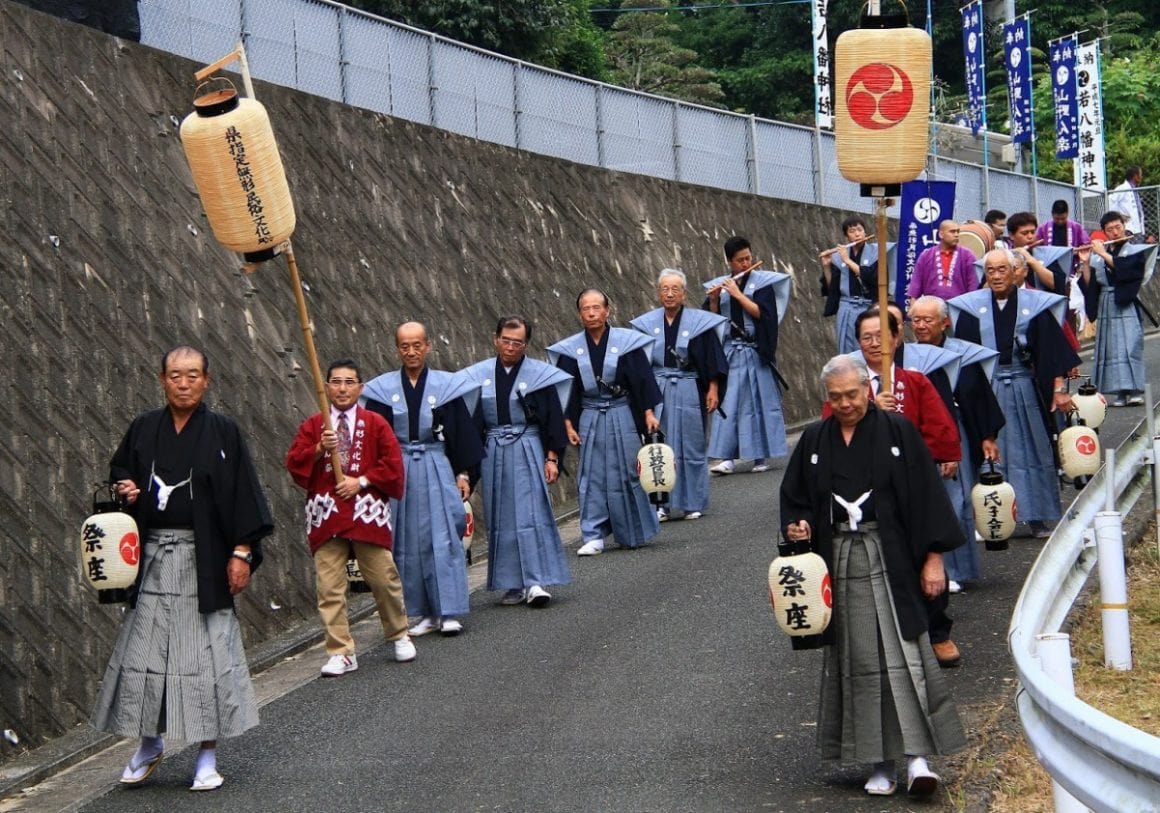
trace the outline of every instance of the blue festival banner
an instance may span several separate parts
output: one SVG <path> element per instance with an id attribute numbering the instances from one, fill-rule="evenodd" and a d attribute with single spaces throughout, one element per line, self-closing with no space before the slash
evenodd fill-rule
<path id="1" fill-rule="evenodd" d="M 898 268 L 893 299 L 906 307 L 906 292 L 918 257 L 925 249 L 938 244 L 938 223 L 954 217 L 955 182 L 915 180 L 902 184 L 901 202 L 899 213 L 899 237 L 897 254 Z"/>
<path id="2" fill-rule="evenodd" d="M 986 126 L 986 116 L 985 101 L 986 96 L 984 54 L 984 17 L 981 0 L 977 0 L 960 9 L 962 19 L 965 66 L 965 80 L 968 100 L 967 107 L 967 119 L 973 135 L 978 136 L 980 130 Z"/>
<path id="3" fill-rule="evenodd" d="M 1073 159 L 1079 156 L 1079 147 L 1078 92 L 1076 67 L 1077 34 L 1073 34 L 1049 44 L 1049 55 L 1052 72 L 1053 105 L 1055 114 L 1056 134 L 1056 157 L 1060 159 Z"/>
<path id="4" fill-rule="evenodd" d="M 1013 143 L 1030 142 L 1033 136 L 1030 40 L 1030 20 L 1024 16 L 1003 26 L 1005 59 L 1009 104 L 1011 139 Z"/>

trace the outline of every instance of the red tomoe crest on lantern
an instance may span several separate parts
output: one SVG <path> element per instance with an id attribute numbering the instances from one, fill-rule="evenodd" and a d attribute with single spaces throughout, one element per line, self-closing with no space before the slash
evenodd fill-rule
<path id="1" fill-rule="evenodd" d="M 135 566 L 139 563 L 140 553 L 139 536 L 135 533 L 126 533 L 121 539 L 119 545 L 120 554 L 125 563 L 131 566 Z"/>
<path id="2" fill-rule="evenodd" d="M 878 62 L 864 65 L 855 70 L 848 81 L 845 96 L 850 117 L 855 124 L 870 130 L 888 129 L 901 123 L 913 107 L 914 99 L 913 85 L 909 77 L 900 67 L 886 63 Z"/>
<path id="3" fill-rule="evenodd" d="M 1097 444 L 1093 438 L 1089 436 L 1081 436 L 1075 440 L 1075 447 L 1077 452 L 1083 455 L 1089 455 L 1096 454 L 1098 449 Z"/>

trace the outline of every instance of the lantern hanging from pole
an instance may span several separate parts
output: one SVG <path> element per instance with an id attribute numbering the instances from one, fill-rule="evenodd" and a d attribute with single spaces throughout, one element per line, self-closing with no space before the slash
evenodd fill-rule
<path id="1" fill-rule="evenodd" d="M 1058 440 L 1058 448 L 1060 465 L 1066 477 L 1074 482 L 1077 487 L 1085 485 L 1088 479 L 1097 472 L 1101 464 L 1100 442 L 1097 433 L 1073 412 L 1069 416 L 1069 422 L 1076 421 L 1060 433 Z"/>
<path id="2" fill-rule="evenodd" d="M 463 503 L 466 518 L 462 541 L 466 556 L 467 563 L 471 564 L 471 551 L 475 527 L 475 523 L 473 509 L 470 502 L 465 500 Z"/>
<path id="3" fill-rule="evenodd" d="M 136 581 L 141 553 L 141 548 L 137 524 L 131 515 L 126 513 L 127 505 L 115 492 L 113 483 L 107 487 L 108 498 L 103 501 L 94 495 L 93 514 L 84 520 L 80 534 L 80 548 L 82 573 L 92 587 L 98 591 L 98 602 L 104 604 L 128 601 L 128 590 Z"/>
<path id="4" fill-rule="evenodd" d="M 990 471 L 980 473 L 978 483 L 972 488 L 971 497 L 976 529 L 983 541 L 987 550 L 999 551 L 1008 549 L 1008 540 L 1013 535 L 1017 521 L 1017 508 L 1014 489 L 1004 478 L 1002 473 L 996 470 L 994 461 L 988 461 Z"/>
<path id="5" fill-rule="evenodd" d="M 819 635 L 824 632 L 831 618 L 833 598 L 830 574 L 823 558 L 810 550 L 809 540 L 779 544 L 780 555 L 769 565 L 768 576 L 769 596 L 776 620 L 783 631 L 794 638 Z"/>
<path id="6" fill-rule="evenodd" d="M 838 167 L 843 177 L 866 187 L 893 186 L 915 179 L 925 168 L 928 150 L 932 54 L 931 39 L 925 31 L 911 27 L 905 4 L 900 15 L 861 16 L 861 28 L 843 32 L 835 42 L 835 131 Z M 863 195 L 881 194 L 863 189 Z M 898 194 L 891 189 L 884 194 Z"/>
<path id="7" fill-rule="evenodd" d="M 637 471 L 642 488 L 649 496 L 650 502 L 659 505 L 667 503 L 676 482 L 675 454 L 671 447 L 664 443 L 664 435 L 660 431 L 651 433 L 647 437 L 647 443 L 639 451 L 637 457 Z"/>
<path id="8" fill-rule="evenodd" d="M 1105 419 L 1107 411 L 1107 402 L 1104 397 L 1091 382 L 1090 378 L 1087 378 L 1084 384 L 1080 385 L 1077 394 L 1072 396 L 1072 401 L 1080 417 L 1089 428 L 1097 431 Z"/>
<path id="9" fill-rule="evenodd" d="M 180 135 L 193 178 L 215 237 L 226 248 L 243 254 L 251 263 L 273 258 L 275 247 L 290 238 L 296 223 L 294 208 L 274 134 L 265 107 L 254 99 L 240 98 L 232 83 L 222 77 L 202 84 L 193 103 L 195 109 L 181 124 Z M 213 81 L 225 83 L 213 90 Z"/>

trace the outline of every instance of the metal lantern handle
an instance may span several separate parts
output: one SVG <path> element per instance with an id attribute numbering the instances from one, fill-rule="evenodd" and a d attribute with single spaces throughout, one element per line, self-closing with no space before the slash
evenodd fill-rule
<path id="1" fill-rule="evenodd" d="M 904 0 L 895 0 L 902 8 L 903 13 L 908 27 L 910 24 L 909 10 Z M 870 4 L 869 0 L 863 3 L 859 16 L 859 20 L 863 20 L 867 17 L 867 13 L 869 9 Z"/>
<path id="2" fill-rule="evenodd" d="M 646 445 L 653 444 L 661 444 L 665 443 L 665 435 L 660 429 L 646 434 Z"/>
<path id="3" fill-rule="evenodd" d="M 195 100 L 203 97 L 214 91 L 232 90 L 235 96 L 238 95 L 237 87 L 228 77 L 221 75 L 214 75 L 196 85 L 194 98 Z"/>

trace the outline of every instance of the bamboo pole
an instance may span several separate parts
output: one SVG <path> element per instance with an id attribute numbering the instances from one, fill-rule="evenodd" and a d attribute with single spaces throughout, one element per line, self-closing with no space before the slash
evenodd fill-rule
<path id="1" fill-rule="evenodd" d="M 287 241 L 284 254 L 286 258 L 294 294 L 308 360 L 312 375 L 325 430 L 333 432 L 333 425 L 331 421 L 329 404 L 314 341 L 313 327 L 310 322 L 297 264 L 290 241 Z M 341 484 L 344 476 L 339 452 L 337 448 L 330 453 L 336 484 Z"/>
<path id="2" fill-rule="evenodd" d="M 879 392 L 893 393 L 891 369 L 894 354 L 893 339 L 889 326 L 889 313 L 887 307 L 889 296 L 888 268 L 887 257 L 888 250 L 887 241 L 887 221 L 886 212 L 891 199 L 881 197 L 876 197 L 876 220 L 878 243 L 878 298 L 879 320 L 881 338 L 882 366 Z"/>

